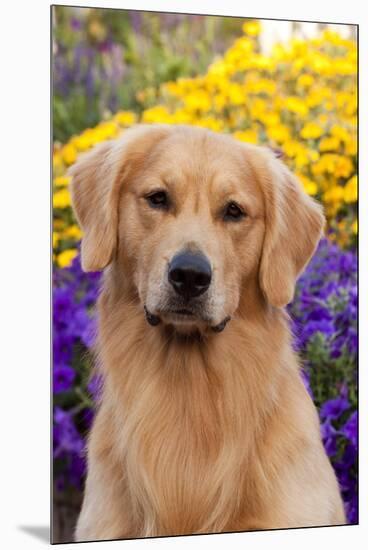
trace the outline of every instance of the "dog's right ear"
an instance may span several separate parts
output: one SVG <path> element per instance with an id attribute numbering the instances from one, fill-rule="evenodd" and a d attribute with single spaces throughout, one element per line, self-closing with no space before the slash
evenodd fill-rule
<path id="1" fill-rule="evenodd" d="M 69 173 L 72 177 L 71 189 L 72 205 L 78 221 L 84 233 L 81 246 L 81 263 L 84 271 L 97 271 L 102 269 L 110 262 L 115 248 L 117 225 L 117 213 L 113 207 L 111 194 L 116 173 L 116 168 L 113 163 L 112 154 L 114 142 L 106 142 L 98 145 L 92 151 L 82 155 L 75 165 L 69 169 Z"/>
<path id="2" fill-rule="evenodd" d="M 168 128 L 163 125 L 142 125 L 126 131 L 121 139 L 102 143 L 98 145 L 91 151 L 81 156 L 68 172 L 72 177 L 71 188 L 72 205 L 78 221 L 83 231 L 83 235 L 81 247 L 81 263 L 84 271 L 99 271 L 106 267 L 112 260 L 117 242 L 118 220 L 118 205 L 121 185 L 134 167 L 138 167 L 154 145 L 162 137 L 168 133 Z"/>

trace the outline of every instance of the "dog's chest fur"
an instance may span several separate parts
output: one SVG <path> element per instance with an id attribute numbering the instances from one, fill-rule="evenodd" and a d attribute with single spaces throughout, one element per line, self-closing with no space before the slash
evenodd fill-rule
<path id="1" fill-rule="evenodd" d="M 128 323 L 125 341 L 113 344 L 113 331 L 102 347 L 105 355 L 102 359 L 106 374 L 106 386 L 111 395 L 105 397 L 114 403 L 114 451 L 121 461 L 134 515 L 141 518 L 142 536 L 162 534 L 173 532 L 205 532 L 226 530 L 229 520 L 248 509 L 250 517 L 255 514 L 258 505 L 255 490 L 252 454 L 256 448 L 255 438 L 260 435 L 265 417 L 271 413 L 274 403 L 265 367 L 265 345 L 257 353 L 250 348 L 244 357 L 239 356 L 235 340 L 240 335 L 235 331 L 231 339 L 218 337 L 202 341 L 181 340 L 145 326 L 139 318 Z M 258 368 L 256 380 L 251 372 Z"/>

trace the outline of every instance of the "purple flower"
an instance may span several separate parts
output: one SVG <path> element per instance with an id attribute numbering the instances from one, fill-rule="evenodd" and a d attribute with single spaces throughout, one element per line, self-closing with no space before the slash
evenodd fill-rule
<path id="1" fill-rule="evenodd" d="M 358 518 L 356 461 L 357 453 L 357 414 L 353 408 L 356 374 L 357 342 L 357 262 L 355 253 L 345 251 L 326 240 L 322 240 L 315 255 L 298 282 L 294 302 L 288 307 L 294 336 L 293 345 L 303 361 L 302 375 L 306 388 L 320 410 L 321 434 L 325 449 L 335 470 L 341 489 L 348 519 L 354 524 Z M 56 486 L 65 491 L 71 485 L 80 488 L 85 474 L 85 435 L 93 420 L 94 407 L 88 405 L 88 393 L 94 402 L 98 403 L 102 389 L 102 380 L 97 369 L 88 383 L 88 376 L 92 350 L 95 342 L 97 321 L 94 307 L 99 293 L 101 273 L 82 273 L 79 255 L 68 268 L 55 270 L 53 277 L 54 285 L 54 384 L 55 388 L 54 455 L 57 463 Z M 84 395 L 85 399 L 79 401 L 77 395 Z M 78 391 L 67 393 L 73 387 Z"/>
<path id="2" fill-rule="evenodd" d="M 326 419 L 333 420 L 338 419 L 342 414 L 344 412 L 350 407 L 350 403 L 346 397 L 338 397 L 338 398 L 327 400 L 322 406 L 320 411 L 320 415 L 322 419 Z"/>
<path id="3" fill-rule="evenodd" d="M 332 313 L 327 307 L 318 305 L 320 306 L 313 307 L 313 309 L 307 313 L 306 318 L 309 321 L 313 321 L 322 323 L 324 321 L 328 321 L 328 322 L 332 321 L 333 317 Z M 330 327 L 330 322 L 326 324 Z M 324 332 L 323 329 L 322 332 Z"/>
<path id="4" fill-rule="evenodd" d="M 347 516 L 349 523 L 353 524 L 357 524 L 358 522 L 358 497 L 356 489 L 356 487 L 349 500 L 345 504 L 345 508 Z"/>
<path id="5" fill-rule="evenodd" d="M 336 440 L 337 436 L 337 432 L 333 426 L 332 426 L 331 422 L 328 418 L 321 426 L 321 433 L 324 445 L 326 452 L 330 457 L 335 455 L 337 451 L 337 442 Z"/>
<path id="6" fill-rule="evenodd" d="M 358 415 L 357 411 L 354 411 L 349 418 L 340 431 L 351 443 L 356 450 L 357 448 L 357 425 Z"/>
<path id="7" fill-rule="evenodd" d="M 76 17 L 72 17 L 70 21 L 70 25 L 72 30 L 77 31 L 81 30 L 82 26 L 82 22 L 78 19 Z"/>
<path id="8" fill-rule="evenodd" d="M 84 447 L 81 436 L 78 432 L 74 424 L 72 416 L 69 412 L 65 411 L 59 407 L 56 407 L 54 413 L 54 430 L 53 434 L 54 440 L 54 457 L 56 457 L 63 453 L 75 453 L 80 454 Z"/>
<path id="9" fill-rule="evenodd" d="M 61 366 L 61 365 L 70 364 L 72 359 L 73 345 L 75 340 L 72 334 L 71 334 L 67 330 L 63 331 L 55 331 L 53 343 L 53 353 L 54 367 Z"/>
<path id="10" fill-rule="evenodd" d="M 69 465 L 70 471 L 69 483 L 82 490 L 82 481 L 85 474 L 86 468 L 86 461 L 85 452 L 81 452 L 80 454 L 72 454 Z"/>
<path id="11" fill-rule="evenodd" d="M 353 445 L 348 444 L 346 446 L 341 460 L 335 463 L 335 467 L 338 473 L 344 473 L 345 479 L 349 479 L 347 474 L 349 470 L 355 463 L 357 459 L 357 455 L 356 450 Z M 343 479 L 340 474 L 339 478 Z M 345 489 L 350 487 L 346 486 Z"/>
<path id="12" fill-rule="evenodd" d="M 304 340 L 308 340 L 318 332 L 327 337 L 329 337 L 334 334 L 334 326 L 332 322 L 323 318 L 322 320 L 311 321 L 305 325 L 303 333 Z"/>
<path id="13" fill-rule="evenodd" d="M 70 389 L 74 381 L 76 375 L 75 370 L 65 364 L 64 366 L 59 366 L 54 368 L 53 377 L 53 390 L 55 394 L 57 394 Z"/>
<path id="14" fill-rule="evenodd" d="M 81 418 L 84 424 L 88 430 L 91 428 L 93 419 L 94 417 L 94 409 L 87 408 L 83 410 L 83 411 L 81 414 Z"/>
<path id="15" fill-rule="evenodd" d="M 53 295 L 53 315 L 54 325 L 60 328 L 61 327 L 68 324 L 72 320 L 72 316 L 71 314 L 74 310 L 74 305 L 70 291 L 68 288 L 55 288 Z"/>

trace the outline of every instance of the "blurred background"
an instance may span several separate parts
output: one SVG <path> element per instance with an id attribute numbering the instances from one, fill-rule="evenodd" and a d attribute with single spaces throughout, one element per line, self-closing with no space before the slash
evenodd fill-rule
<path id="1" fill-rule="evenodd" d="M 299 281 L 294 302 L 289 306 L 295 346 L 303 362 L 305 383 L 319 411 L 323 441 L 339 480 L 349 522 L 357 523 L 357 232 L 357 60 L 356 27 L 352 26 L 207 16 L 54 6 L 52 11 L 53 157 L 53 419 L 54 490 L 53 495 L 53 542 L 70 542 L 81 501 L 85 476 L 85 439 L 92 422 L 100 381 L 92 375 L 92 352 L 96 331 L 94 308 L 100 281 L 100 273 L 83 274 L 79 261 L 79 243 L 82 235 L 71 210 L 67 170 L 82 153 L 101 141 L 115 138 L 134 123 L 192 124 L 231 134 L 237 139 L 273 147 L 297 175 L 308 193 L 324 204 L 327 221 L 326 233 L 312 262 Z"/>
<path id="2" fill-rule="evenodd" d="M 53 24 L 54 36 L 53 44 L 54 64 L 54 139 L 64 142 L 72 135 L 79 133 L 88 126 L 93 126 L 119 109 L 133 110 L 139 113 L 146 107 L 155 103 L 155 91 L 163 82 L 172 81 L 184 76 L 192 76 L 203 73 L 215 55 L 223 53 L 237 35 L 241 34 L 242 19 L 207 17 L 194 15 L 154 13 L 133 11 L 120 11 L 104 9 L 72 8 L 56 6 L 54 10 Z M 144 91 L 150 96 L 143 100 L 139 91 Z"/>

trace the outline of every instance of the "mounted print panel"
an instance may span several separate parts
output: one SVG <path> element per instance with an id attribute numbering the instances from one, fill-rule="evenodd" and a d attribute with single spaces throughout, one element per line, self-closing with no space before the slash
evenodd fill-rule
<path id="1" fill-rule="evenodd" d="M 356 524 L 358 520 L 357 429 L 357 199 L 357 25 L 122 10 L 52 6 L 53 212 L 53 486 L 52 495 L 53 543 L 92 541 Z"/>

